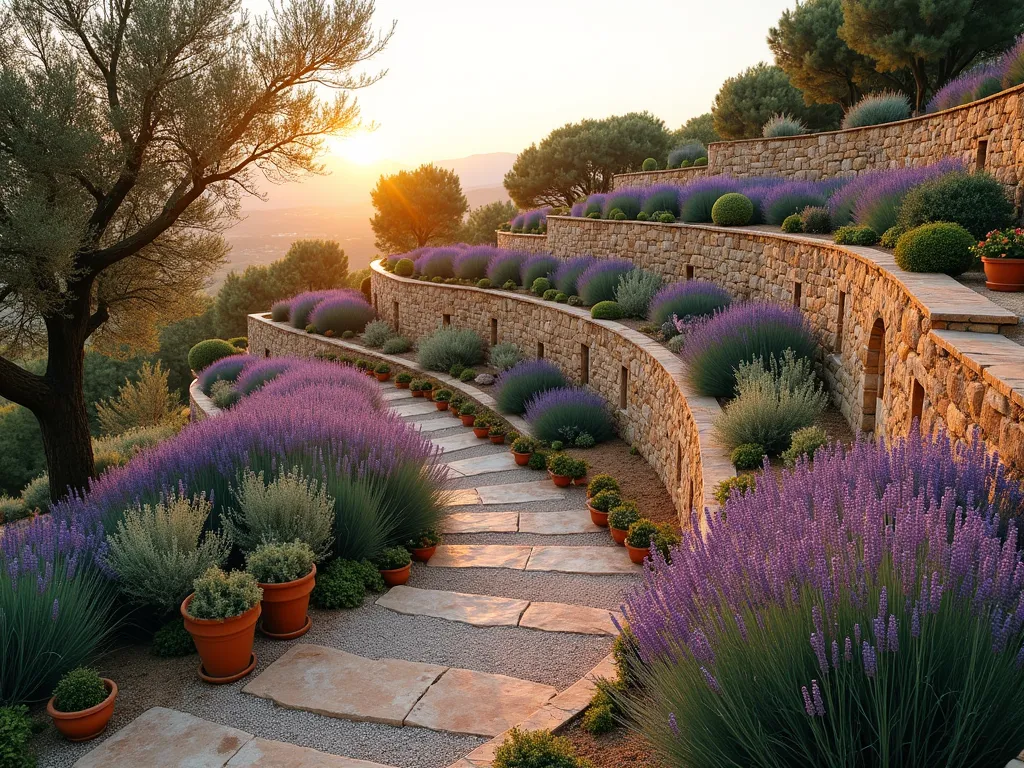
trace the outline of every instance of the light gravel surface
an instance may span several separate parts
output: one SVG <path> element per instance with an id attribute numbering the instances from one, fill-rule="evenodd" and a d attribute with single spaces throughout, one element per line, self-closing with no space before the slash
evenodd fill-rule
<path id="1" fill-rule="evenodd" d="M 1002 307 L 1016 314 L 1019 318 L 1024 317 L 1024 293 L 992 291 L 985 286 L 985 277 L 983 271 L 972 270 L 957 277 L 958 281 Z M 1019 344 L 1024 344 L 1024 325 L 1020 324 L 1005 331 L 1004 335 Z"/>
<path id="2" fill-rule="evenodd" d="M 624 548 L 614 543 L 606 529 L 595 533 L 553 535 L 514 533 L 446 534 L 443 543 L 454 545 L 477 544 L 543 546 L 607 546 L 621 548 L 624 559 L 628 557 Z M 588 512 L 582 510 L 581 515 L 589 520 Z"/>

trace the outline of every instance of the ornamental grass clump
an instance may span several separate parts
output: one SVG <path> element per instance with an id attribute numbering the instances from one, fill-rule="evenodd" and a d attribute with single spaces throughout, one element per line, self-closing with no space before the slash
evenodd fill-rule
<path id="1" fill-rule="evenodd" d="M 615 437 L 614 426 L 608 406 L 599 395 L 587 389 L 564 387 L 542 392 L 531 398 L 526 405 L 525 417 L 538 438 L 548 441 L 562 441 L 567 444 L 575 444 L 580 435 L 589 435 L 596 444 Z"/>
<path id="2" fill-rule="evenodd" d="M 677 185 L 657 185 L 648 189 L 644 195 L 641 211 L 649 217 L 653 217 L 656 213 L 668 212 L 678 219 L 680 213 L 679 196 L 681 187 Z"/>
<path id="3" fill-rule="evenodd" d="M 683 162 L 687 162 L 692 166 L 699 158 L 707 158 L 707 150 L 703 143 L 696 141 L 692 141 L 684 144 L 677 148 L 670 151 L 668 155 L 668 159 L 667 168 L 672 169 L 681 167 Z"/>
<path id="4" fill-rule="evenodd" d="M 764 197 L 762 208 L 765 222 L 779 227 L 788 216 L 802 212 L 807 207 L 824 207 L 828 198 L 828 190 L 821 182 L 784 182 L 771 188 Z"/>
<path id="5" fill-rule="evenodd" d="M 1023 704 L 1024 585 L 1016 528 L 997 525 L 1002 509 L 1017 509 L 1021 495 L 980 441 L 955 444 L 941 432 L 933 438 L 919 436 L 819 449 L 812 465 L 803 461 L 777 479 L 765 471 L 753 490 L 730 496 L 723 512 L 695 516 L 671 565 L 655 554 L 642 584 L 627 595 L 624 611 L 644 664 L 634 664 L 645 693 L 617 698 L 665 765 L 882 766 L 1003 766 L 1024 745 L 1024 726 L 1018 714 Z"/>
<path id="6" fill-rule="evenodd" d="M 626 259 L 602 259 L 596 261 L 580 274 L 576 282 L 578 294 L 585 305 L 592 306 L 603 301 L 612 301 L 615 297 L 615 292 L 621 278 L 635 269 L 633 262 Z"/>
<path id="7" fill-rule="evenodd" d="M 375 317 L 374 308 L 361 296 L 350 296 L 330 297 L 322 300 L 309 315 L 309 321 L 319 333 L 340 336 L 345 332 L 361 333 L 369 322 Z"/>
<path id="8" fill-rule="evenodd" d="M 890 91 L 885 91 L 867 95 L 846 111 L 841 125 L 842 129 L 849 129 L 889 123 L 907 119 L 911 117 L 911 107 L 909 99 L 903 94 Z"/>
<path id="9" fill-rule="evenodd" d="M 787 137 L 807 134 L 809 131 L 806 125 L 800 120 L 787 113 L 774 114 L 764 125 L 762 129 L 762 134 L 764 138 L 772 138 Z"/>
<path id="10" fill-rule="evenodd" d="M 280 300 L 273 303 L 271 307 L 271 319 L 275 322 L 287 322 L 290 315 L 290 300 Z"/>
<path id="11" fill-rule="evenodd" d="M 532 287 L 537 279 L 543 278 L 548 279 L 562 263 L 563 259 L 547 254 L 536 254 L 527 258 L 521 265 L 522 286 Z"/>
<path id="12" fill-rule="evenodd" d="M 620 211 L 625 215 L 625 220 L 635 220 L 638 214 L 642 211 L 646 190 L 637 188 L 624 188 L 608 194 L 604 201 L 602 212 L 602 217 L 606 219 L 612 218 L 612 212 Z"/>
<path id="13" fill-rule="evenodd" d="M 497 407 L 502 413 L 521 414 L 526 410 L 526 403 L 537 394 L 549 390 L 567 386 L 568 382 L 560 368 L 548 361 L 540 359 L 521 362 L 500 374 L 497 380 L 497 389 L 495 396 Z"/>
<path id="14" fill-rule="evenodd" d="M 364 343 L 371 348 L 380 348 L 389 339 L 395 336 L 395 331 L 388 322 L 381 320 L 375 320 L 366 324 L 364 329 L 362 338 Z"/>
<path id="15" fill-rule="evenodd" d="M 580 276 L 593 264 L 598 260 L 591 256 L 579 256 L 564 260 L 554 273 L 552 279 L 556 291 L 570 295 L 578 294 L 577 283 Z"/>
<path id="16" fill-rule="evenodd" d="M 689 280 L 685 282 L 669 284 L 660 289 L 651 300 L 647 317 L 651 322 L 659 326 L 671 321 L 675 317 L 681 320 L 710 315 L 730 305 L 731 298 L 727 291 L 716 284 L 706 280 Z"/>
<path id="17" fill-rule="evenodd" d="M 807 321 L 797 308 L 761 302 L 745 302 L 732 305 L 709 318 L 702 319 L 693 324 L 686 337 L 681 354 L 683 361 L 687 364 L 689 380 L 701 394 L 716 397 L 732 397 L 735 393 L 736 371 L 741 363 L 781 357 L 787 349 L 793 350 L 795 357 L 813 359 L 817 346 Z"/>
<path id="18" fill-rule="evenodd" d="M 500 371 L 505 371 L 514 367 L 524 359 L 524 353 L 517 345 L 511 342 L 504 342 L 491 347 L 489 354 L 489 363 Z"/>
<path id="19" fill-rule="evenodd" d="M 221 359 L 205 368 L 198 377 L 200 390 L 207 396 L 211 395 L 214 384 L 219 381 L 234 383 L 246 366 L 255 359 L 248 355 L 233 355 Z"/>
<path id="20" fill-rule="evenodd" d="M 475 366 L 484 360 L 483 343 L 480 337 L 472 330 L 444 326 L 438 328 L 434 333 L 421 339 L 418 345 L 418 361 L 425 369 L 440 372 L 447 372 L 456 364 L 460 364 L 464 367 Z"/>
<path id="21" fill-rule="evenodd" d="M 510 281 L 516 286 L 522 286 L 521 266 L 532 255 L 525 252 L 502 250 L 497 250 L 489 262 L 487 269 L 487 277 L 494 286 L 503 286 Z"/>

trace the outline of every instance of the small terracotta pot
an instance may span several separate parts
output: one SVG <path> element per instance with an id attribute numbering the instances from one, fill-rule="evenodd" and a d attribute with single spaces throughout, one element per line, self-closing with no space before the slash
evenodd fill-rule
<path id="1" fill-rule="evenodd" d="M 375 373 L 376 378 L 380 382 L 385 382 L 389 380 L 391 376 L 390 371 L 389 373 Z"/>
<path id="2" fill-rule="evenodd" d="M 423 390 L 423 395 L 426 399 L 431 400 L 433 400 L 433 396 L 434 394 L 433 390 Z"/>
<path id="3" fill-rule="evenodd" d="M 396 381 L 395 384 L 396 388 L 401 389 L 408 389 L 409 387 L 409 382 L 400 382 Z"/>
<path id="4" fill-rule="evenodd" d="M 530 457 L 532 454 L 528 452 L 524 453 L 512 451 L 515 461 L 518 466 L 527 466 L 529 462 Z"/>
<path id="5" fill-rule="evenodd" d="M 642 548 L 634 547 L 624 541 L 624 545 L 626 548 L 631 561 L 636 564 L 642 564 L 644 560 L 649 554 L 649 548 Z"/>
<path id="6" fill-rule="evenodd" d="M 445 401 L 435 401 L 435 405 L 438 411 L 444 411 L 448 410 L 449 406 L 449 402 Z"/>
<path id="7" fill-rule="evenodd" d="M 474 427 L 473 430 L 476 437 L 482 439 L 489 437 L 489 428 L 485 426 L 483 427 Z"/>
<path id="8" fill-rule="evenodd" d="M 586 475 L 576 478 L 571 481 L 574 486 L 588 486 L 589 481 Z"/>
<path id="9" fill-rule="evenodd" d="M 594 524 L 603 527 L 608 527 L 608 513 L 602 512 L 598 510 L 588 503 L 587 506 L 590 513 L 591 519 Z"/>
<path id="10" fill-rule="evenodd" d="M 626 537 L 628 533 L 628 529 L 620 529 L 609 526 L 609 531 L 614 542 L 620 545 L 624 545 Z"/>
<path id="11" fill-rule="evenodd" d="M 416 390 L 412 391 L 412 396 L 415 397 L 420 398 L 424 397 L 424 392 L 421 390 Z"/>
<path id="12" fill-rule="evenodd" d="M 415 561 L 426 563 L 435 553 L 437 548 L 437 544 L 427 547 L 411 549 L 411 555 Z"/>
<path id="13" fill-rule="evenodd" d="M 986 278 L 986 287 L 993 291 L 1008 292 L 1015 292 L 1024 291 L 1024 259 L 997 258 L 981 257 Z"/>
<path id="14" fill-rule="evenodd" d="M 118 688 L 115 682 L 106 678 L 102 679 L 109 693 L 108 697 L 102 702 L 90 708 L 76 712 L 60 712 L 55 707 L 55 697 L 51 697 L 46 708 L 48 714 L 52 719 L 56 728 L 66 740 L 77 742 L 91 740 L 103 732 L 108 724 L 114 712 L 114 706 L 118 693 Z"/>
<path id="15" fill-rule="evenodd" d="M 569 476 L 556 475 L 548 469 L 548 473 L 556 487 L 569 487 L 572 483 L 572 478 Z"/>
<path id="16" fill-rule="evenodd" d="M 306 633 L 311 625 L 307 613 L 311 590 L 315 587 L 316 564 L 305 577 L 286 583 L 259 583 L 263 591 L 261 633 L 273 639 L 292 639 Z"/>
<path id="17" fill-rule="evenodd" d="M 411 571 L 411 562 L 401 568 L 396 569 L 384 570 L 379 571 L 386 585 L 390 587 L 404 585 L 409 579 Z"/>
<path id="18" fill-rule="evenodd" d="M 190 616 L 187 610 L 194 595 L 189 595 L 183 602 L 180 609 L 186 628 L 192 636 L 201 659 L 201 674 L 205 673 L 204 679 L 210 682 L 232 682 L 248 673 L 255 665 L 252 651 L 256 625 L 262 611 L 260 603 L 240 615 L 224 619 L 197 619 Z"/>
<path id="19" fill-rule="evenodd" d="M 454 417 L 458 418 L 459 416 L 459 408 L 450 404 L 449 405 L 449 411 Z"/>
<path id="20" fill-rule="evenodd" d="M 476 418 L 475 414 L 461 414 L 460 417 L 463 425 L 468 427 L 472 427 L 474 423 Z"/>
<path id="21" fill-rule="evenodd" d="M 505 443 L 505 435 L 489 435 L 490 441 L 492 444 L 499 445 Z"/>

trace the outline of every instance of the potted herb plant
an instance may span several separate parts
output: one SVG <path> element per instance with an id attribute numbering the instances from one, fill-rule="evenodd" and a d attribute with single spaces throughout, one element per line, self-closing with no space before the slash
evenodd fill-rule
<path id="1" fill-rule="evenodd" d="M 453 396 L 449 402 L 449 410 L 455 418 L 459 418 L 461 409 L 465 402 L 463 398 L 458 396 Z"/>
<path id="2" fill-rule="evenodd" d="M 316 570 L 314 553 L 307 543 L 297 541 L 289 543 L 264 543 L 246 556 L 246 566 L 249 573 L 253 575 L 262 591 L 262 619 L 259 629 L 265 635 L 273 639 L 293 639 L 306 633 L 312 624 L 307 614 L 310 595 L 315 585 Z"/>
<path id="3" fill-rule="evenodd" d="M 586 462 L 572 457 L 564 453 L 560 453 L 551 457 L 548 462 L 548 471 L 555 485 L 559 487 L 568 487 L 577 479 L 585 476 L 587 469 Z"/>
<path id="4" fill-rule="evenodd" d="M 86 668 L 77 668 L 66 673 L 59 681 L 47 705 L 47 712 L 57 729 L 66 740 L 77 742 L 93 739 L 104 731 L 113 714 L 118 688 L 114 681 L 100 676 L 96 671 Z"/>
<path id="5" fill-rule="evenodd" d="M 616 479 L 610 475 L 606 474 L 599 474 L 590 481 L 587 488 L 587 493 L 588 497 L 593 497 L 602 491 L 607 490 L 620 491 L 620 486 Z"/>
<path id="6" fill-rule="evenodd" d="M 995 230 L 989 233 L 986 238 L 974 247 L 975 254 L 981 258 L 986 278 L 986 287 L 995 291 L 1024 291 L 1024 228 L 1009 228 L 1002 230 Z"/>
<path id="7" fill-rule="evenodd" d="M 496 445 L 503 444 L 505 440 L 505 428 L 498 424 L 493 424 L 489 429 L 488 435 L 491 443 Z"/>
<path id="8" fill-rule="evenodd" d="M 412 559 L 408 550 L 404 547 L 388 547 L 383 549 L 374 561 L 386 585 L 392 587 L 405 584 L 410 576 Z"/>
<path id="9" fill-rule="evenodd" d="M 227 573 L 216 567 L 212 567 L 194 582 L 194 592 L 185 599 L 180 608 L 186 628 L 192 636 L 201 659 L 199 675 L 204 681 L 216 684 L 233 682 L 251 673 L 256 664 L 256 657 L 252 650 L 256 624 L 261 614 L 260 600 L 263 594 L 252 574 L 241 571 Z"/>
<path id="10" fill-rule="evenodd" d="M 361 372 L 366 373 L 372 373 L 369 362 L 365 359 L 357 358 L 354 364 L 357 369 Z"/>
<path id="11" fill-rule="evenodd" d="M 472 403 L 465 403 L 460 410 L 460 418 L 463 425 L 469 427 L 473 427 L 476 419 L 476 415 L 477 407 Z"/>
<path id="12" fill-rule="evenodd" d="M 432 382 L 428 381 L 423 381 L 421 388 L 423 393 L 423 397 L 427 399 L 433 399 L 433 392 L 434 386 Z"/>
<path id="13" fill-rule="evenodd" d="M 453 395 L 452 391 L 447 389 L 440 389 L 433 393 L 433 398 L 437 410 L 444 411 L 448 409 L 450 401 Z"/>
<path id="14" fill-rule="evenodd" d="M 473 430 L 476 437 L 482 439 L 489 437 L 490 424 L 490 420 L 487 414 L 481 414 L 476 416 L 473 426 Z"/>
<path id="15" fill-rule="evenodd" d="M 434 554 L 441 540 L 440 536 L 435 529 L 429 529 L 405 544 L 415 561 L 427 563 Z"/>
<path id="16" fill-rule="evenodd" d="M 387 363 L 381 362 L 374 367 L 374 372 L 378 381 L 385 382 L 389 380 L 391 376 L 391 368 Z"/>
<path id="17" fill-rule="evenodd" d="M 538 447 L 536 439 L 520 436 L 512 442 L 511 448 L 516 464 L 520 466 L 527 466 L 531 455 Z"/>
<path id="18" fill-rule="evenodd" d="M 422 389 L 424 381 L 419 379 L 413 379 L 410 384 L 410 390 L 413 397 L 424 397 L 424 393 Z"/>
<path id="19" fill-rule="evenodd" d="M 625 543 L 629 527 L 640 518 L 639 510 L 634 501 L 622 501 L 619 505 L 612 507 L 608 515 L 608 525 L 612 540 L 621 545 Z"/>
<path id="20" fill-rule="evenodd" d="M 657 534 L 658 530 L 656 525 L 648 519 L 640 518 L 630 525 L 624 543 L 630 558 L 633 563 L 641 564 L 650 552 L 651 541 Z"/>
<path id="21" fill-rule="evenodd" d="M 587 501 L 587 505 L 593 524 L 606 528 L 609 524 L 609 513 L 612 508 L 618 506 L 622 501 L 618 491 L 608 489 L 599 492 Z"/>
<path id="22" fill-rule="evenodd" d="M 409 389 L 413 377 L 407 372 L 404 371 L 397 374 L 395 378 L 395 387 L 401 389 Z"/>

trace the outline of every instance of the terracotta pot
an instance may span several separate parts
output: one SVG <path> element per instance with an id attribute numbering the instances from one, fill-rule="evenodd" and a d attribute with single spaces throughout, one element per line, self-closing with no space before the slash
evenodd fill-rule
<path id="1" fill-rule="evenodd" d="M 626 529 L 620 529 L 609 526 L 609 531 L 614 542 L 620 545 L 624 545 L 628 530 Z"/>
<path id="2" fill-rule="evenodd" d="M 505 443 L 505 435 L 489 435 L 490 441 L 492 444 L 499 445 Z"/>
<path id="3" fill-rule="evenodd" d="M 996 258 L 982 257 L 982 261 L 986 278 L 986 287 L 993 291 L 1012 292 L 1024 291 L 1024 259 Z"/>
<path id="4" fill-rule="evenodd" d="M 485 426 L 486 427 L 474 427 L 473 430 L 476 437 L 481 439 L 489 437 L 489 428 Z"/>
<path id="5" fill-rule="evenodd" d="M 391 373 L 375 373 L 376 378 L 380 382 L 385 382 L 389 380 L 391 376 Z"/>
<path id="6" fill-rule="evenodd" d="M 631 546 L 629 543 L 624 541 L 624 545 L 626 548 L 630 559 L 633 563 L 642 564 L 644 560 L 649 554 L 649 548 L 640 548 Z"/>
<path id="7" fill-rule="evenodd" d="M 532 454 L 528 452 L 524 453 L 512 451 L 515 461 L 515 463 L 520 466 L 527 466 L 529 462 L 530 457 Z"/>
<path id="8" fill-rule="evenodd" d="M 399 389 L 408 389 L 410 383 L 408 382 L 400 382 L 396 381 L 395 386 Z"/>
<path id="9" fill-rule="evenodd" d="M 472 427 L 474 423 L 476 418 L 475 414 L 461 414 L 460 417 L 463 425 L 468 427 Z"/>
<path id="10" fill-rule="evenodd" d="M 450 404 L 449 405 L 449 412 L 456 418 L 460 417 L 459 416 L 459 408 Z"/>
<path id="11" fill-rule="evenodd" d="M 255 665 L 252 651 L 256 625 L 262 611 L 260 603 L 240 615 L 224 619 L 197 619 L 190 616 L 187 610 L 194 595 L 189 595 L 183 602 L 180 609 L 186 628 L 193 637 L 202 662 L 201 673 L 205 673 L 203 678 L 211 682 L 231 682 L 247 674 Z"/>
<path id="12" fill-rule="evenodd" d="M 448 410 L 449 404 L 447 401 L 435 401 L 435 405 L 438 411 L 444 411 Z"/>
<path id="13" fill-rule="evenodd" d="M 259 583 L 263 590 L 262 609 L 263 613 L 259 631 L 272 639 L 292 639 L 306 633 L 311 625 L 307 615 L 310 594 L 315 585 L 316 564 L 305 577 L 286 583 Z"/>
<path id="14" fill-rule="evenodd" d="M 572 478 L 568 476 L 557 475 L 548 470 L 549 475 L 557 487 L 569 487 L 572 483 Z"/>
<path id="15" fill-rule="evenodd" d="M 422 390 L 415 390 L 413 391 L 412 392 L 412 396 L 420 398 L 424 397 L 424 394 Z"/>
<path id="16" fill-rule="evenodd" d="M 103 732 L 108 724 L 114 712 L 114 706 L 118 693 L 118 688 L 115 682 L 106 678 L 102 679 L 109 693 L 104 701 L 90 708 L 76 712 L 60 712 L 55 707 L 55 697 L 51 697 L 46 708 L 48 714 L 52 719 L 56 728 L 66 740 L 76 742 L 85 741 L 95 738 Z"/>
<path id="17" fill-rule="evenodd" d="M 429 400 L 433 400 L 433 390 L 423 390 L 423 396 L 427 399 Z"/>
<path id="18" fill-rule="evenodd" d="M 602 512 L 593 507 L 588 503 L 587 505 L 593 524 L 603 527 L 608 527 L 608 513 Z"/>
<path id="19" fill-rule="evenodd" d="M 411 549 L 411 555 L 415 561 L 426 563 L 433 556 L 437 548 L 437 544 L 428 547 L 416 548 Z"/>
<path id="20" fill-rule="evenodd" d="M 571 483 L 575 486 L 587 486 L 589 481 L 586 475 L 585 475 L 578 478 L 574 478 Z"/>
<path id="21" fill-rule="evenodd" d="M 386 585 L 390 587 L 404 585 L 409 579 L 411 571 L 411 562 L 401 568 L 396 569 L 384 570 L 379 571 Z"/>

